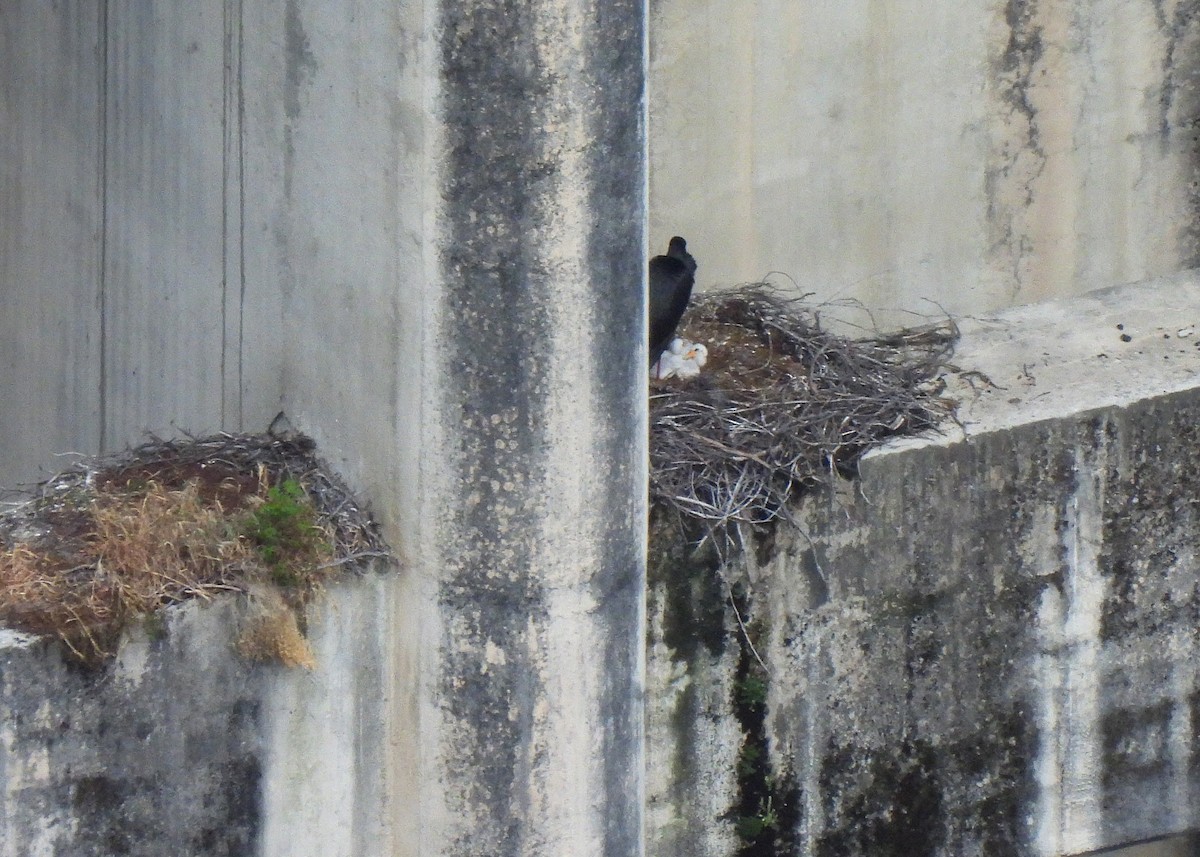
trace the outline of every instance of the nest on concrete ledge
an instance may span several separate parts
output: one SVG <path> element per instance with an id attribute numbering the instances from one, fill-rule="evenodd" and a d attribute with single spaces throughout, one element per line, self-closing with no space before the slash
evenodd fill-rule
<path id="1" fill-rule="evenodd" d="M 78 661 L 98 666 L 114 654 L 122 631 L 135 619 L 153 617 L 158 608 L 189 599 L 209 599 L 228 591 L 250 595 L 237 646 L 246 657 L 312 667 L 312 655 L 302 633 L 302 607 L 335 568 L 371 558 L 388 558 L 390 553 L 366 509 L 315 454 L 313 441 L 302 436 L 220 434 L 197 439 L 153 440 L 127 452 L 88 459 L 37 485 L 25 502 L 0 517 L 0 624 L 25 632 L 58 637 Z"/>
<path id="2" fill-rule="evenodd" d="M 678 521 L 723 544 L 740 544 L 742 530 L 789 518 L 788 504 L 809 489 L 855 473 L 862 453 L 890 438 L 931 430 L 953 414 L 954 403 L 941 395 L 945 385 L 939 380 L 959 334 L 952 320 L 887 336 L 853 339 L 822 329 L 819 316 L 799 299 L 785 298 L 767 284 L 754 284 L 699 298 L 691 307 L 679 335 L 708 345 L 709 358 L 703 373 L 694 379 L 652 382 L 650 401 L 650 489 L 652 502 L 674 513 Z"/>

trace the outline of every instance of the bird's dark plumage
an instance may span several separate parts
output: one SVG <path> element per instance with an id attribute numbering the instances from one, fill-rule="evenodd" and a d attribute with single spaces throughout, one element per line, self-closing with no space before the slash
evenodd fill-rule
<path id="1" fill-rule="evenodd" d="M 653 257 L 649 263 L 649 347 L 651 368 L 656 363 L 664 350 L 669 346 L 677 326 L 687 306 L 693 286 L 697 265 L 693 257 L 687 252 L 686 241 L 681 237 L 671 237 L 667 254 Z"/>

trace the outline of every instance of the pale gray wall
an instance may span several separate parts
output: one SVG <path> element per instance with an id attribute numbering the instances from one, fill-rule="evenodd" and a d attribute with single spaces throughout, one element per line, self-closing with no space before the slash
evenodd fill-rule
<path id="1" fill-rule="evenodd" d="M 1200 517 L 1194 503 L 1200 360 L 1193 333 L 1200 318 L 1200 271 L 1002 312 L 987 321 L 967 320 L 955 360 L 981 375 L 949 378 L 948 394 L 961 401 L 959 423 L 927 437 L 901 439 L 864 457 L 859 478 L 813 492 L 794 509 L 798 526 L 783 525 L 721 572 L 699 562 L 652 563 L 648 596 L 648 852 L 663 857 L 742 854 L 734 822 L 749 809 L 739 799 L 770 773 L 781 853 L 830 857 L 837 855 L 1078 855 L 1200 829 L 1200 640 L 1195 627 L 1200 605 Z M 739 667 L 763 677 L 770 688 L 756 718 L 734 708 L 744 692 Z M 745 735 L 766 741 L 770 770 L 743 777 Z M 737 617 L 729 606 L 729 586 L 744 594 Z"/>
<path id="2" fill-rule="evenodd" d="M 430 125 L 426 50 L 418 45 L 424 23 L 421 4 L 356 2 L 335 4 L 297 1 L 246 4 L 241 36 L 245 122 L 243 143 L 246 284 L 258 313 L 279 315 L 253 324 L 253 342 L 246 340 L 245 371 L 259 373 L 264 388 L 275 382 L 292 423 L 312 433 L 332 462 L 370 496 L 398 544 L 413 543 L 421 430 L 421 387 L 427 293 L 435 271 L 426 271 L 426 254 L 430 252 L 424 211 L 436 172 L 426 159 L 425 135 Z"/>
<path id="3" fill-rule="evenodd" d="M 41 3 L 9 3 L 0 15 L 3 152 L 0 277 L 9 304 L 0 320 L 0 347 L 11 405 L 0 409 L 0 484 L 11 486 L 64 466 L 57 452 L 93 453 L 135 443 L 148 432 L 263 430 L 283 406 L 324 442 L 350 476 L 379 500 L 391 525 L 410 519 L 397 510 L 412 507 L 418 414 L 427 193 L 424 104 L 429 86 L 416 42 L 426 14 L 419 5 L 270 2 L 157 6 L 117 1 L 58 8 Z"/>
<path id="4" fill-rule="evenodd" d="M 90 857 L 119 854 L 131 857 L 388 857 L 401 852 L 381 816 L 391 771 L 380 759 L 387 745 L 393 677 L 387 658 L 400 618 L 394 593 L 400 582 L 392 569 L 368 566 L 351 579 L 333 583 L 306 617 L 315 666 L 312 670 L 246 661 L 231 646 L 256 611 L 232 596 L 168 609 L 154 630 L 134 623 L 115 662 L 102 677 L 65 662 L 55 643 L 0 630 L 0 783 L 0 854 L 4 857 Z"/>
<path id="5" fill-rule="evenodd" d="M 263 430 L 281 407 L 368 500 L 405 565 L 398 583 L 382 592 L 395 623 L 375 658 L 386 689 L 377 730 L 354 747 L 376 760 L 387 788 L 353 793 L 391 853 L 636 854 L 641 851 L 643 607 L 646 497 L 644 8 L 638 0 L 477 0 L 332 4 L 308 0 L 177 4 L 101 0 L 68 8 L 16 1 L 1 8 L 0 286 L 12 305 L 0 317 L 0 352 L 10 396 L 0 404 L 0 485 L 62 467 L 54 453 L 119 448 L 153 431 Z"/>
<path id="6" fill-rule="evenodd" d="M 259 263 L 259 240 L 243 244 L 243 187 L 248 176 L 251 197 L 264 193 L 272 176 L 246 170 L 243 153 L 279 145 L 267 135 L 242 134 L 239 3 L 156 6 L 116 0 L 58 6 L 15 0 L 0 9 L 0 118 L 3 170 L 0 188 L 0 279 L 7 304 L 0 320 L 0 345 L 8 395 L 0 416 L 0 484 L 8 486 L 62 469 L 64 452 L 92 453 L 137 442 L 149 433 L 264 427 L 281 406 L 283 329 L 274 284 L 244 273 L 244 262 Z"/>
<path id="7" fill-rule="evenodd" d="M 103 96 L 98 55 L 101 23 L 94 4 L 76 4 L 63 11 L 41 2 L 6 2 L 0 20 L 0 291 L 4 304 L 0 317 L 0 370 L 3 374 L 3 405 L 0 409 L 0 485 L 36 476 L 38 466 L 56 467 L 52 453 L 73 450 L 96 453 L 100 443 L 101 335 L 102 136 Z"/>
<path id="8" fill-rule="evenodd" d="M 651 248 L 661 252 L 671 234 L 684 234 L 700 265 L 699 282 L 704 289 L 759 279 L 771 272 L 818 299 L 855 298 L 874 309 L 936 313 L 935 301 L 955 314 L 972 314 L 1173 272 L 1200 263 L 1200 144 L 1195 133 L 1200 116 L 1200 5 L 1191 0 L 1165 4 L 1154 0 L 959 0 L 932 4 L 867 0 L 651 0 L 650 61 Z M 886 322 L 912 322 L 912 317 L 883 312 Z"/>
<path id="9" fill-rule="evenodd" d="M 0 9 L 0 267 L 0 356 L 9 394 L 0 410 L 0 482 L 10 483 L 56 466 L 53 452 L 118 447 L 150 431 L 262 428 L 282 406 L 373 502 L 410 567 L 383 609 L 400 620 L 380 652 L 386 724 L 378 812 L 396 851 L 529 854 L 548 841 L 574 853 L 636 852 L 641 806 L 639 699 L 645 419 L 640 319 L 643 235 L 640 5 L 599 0 L 382 4 L 274 0 L 162 6 L 116 0 L 58 7 L 13 0 Z M 1192 118 L 1195 4 L 1183 1 L 1157 19 L 1158 4 L 947 4 L 915 13 L 886 4 L 669 5 L 654 6 L 651 111 L 654 246 L 678 231 L 693 241 L 705 286 L 784 270 L 821 297 L 856 296 L 877 307 L 912 307 L 924 296 L 964 313 L 1172 270 L 1195 261 Z"/>

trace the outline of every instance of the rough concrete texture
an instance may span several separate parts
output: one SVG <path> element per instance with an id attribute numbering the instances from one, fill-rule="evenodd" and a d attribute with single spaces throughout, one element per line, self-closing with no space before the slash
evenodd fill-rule
<path id="1" fill-rule="evenodd" d="M 0 631 L 0 768 L 0 852 L 4 857 L 183 856 L 355 857 L 392 854 L 382 830 L 385 778 L 379 759 L 387 750 L 383 721 L 393 691 L 384 656 L 396 622 L 396 574 L 369 572 L 332 586 L 309 612 L 309 636 L 318 666 L 314 670 L 248 663 L 232 648 L 246 606 L 231 599 L 173 608 L 129 632 L 114 663 L 100 671 L 85 671 L 64 661 L 58 643 Z"/>
<path id="2" fill-rule="evenodd" d="M 100 316 L 96 306 L 100 251 L 94 239 L 101 225 L 100 138 L 97 129 L 102 113 L 97 63 L 98 17 L 91 3 L 58 10 L 39 1 L 6 3 L 0 22 L 0 225 L 0 282 L 6 306 L 0 317 L 0 369 L 6 380 L 5 404 L 0 410 L 0 485 L 36 476 L 39 465 L 52 466 L 52 453 L 76 449 L 93 453 L 99 448 Z"/>
<path id="3" fill-rule="evenodd" d="M 396 685 L 379 716 L 386 749 L 375 756 L 387 784 L 382 835 L 391 849 L 424 854 L 638 854 L 642 819 L 641 696 L 646 448 L 644 325 L 645 236 L 644 6 L 633 0 L 477 0 L 417 3 L 274 1 L 155 7 L 113 0 L 83 13 L 21 1 L 6 7 L 0 26 L 0 222 L 23 225 L 3 232 L 0 278 L 19 311 L 0 313 L 0 357 L 20 387 L 0 410 L 0 485 L 26 480 L 56 466 L 55 453 L 119 447 L 150 431 L 262 430 L 281 408 L 366 497 L 405 560 L 403 612 L 376 664 Z M 372 796 L 316 765 L 309 775 L 349 789 L 340 799 L 370 808 Z M 266 779 L 265 843 L 276 820 Z M 318 815 L 338 802 L 324 799 L 308 807 Z"/>
<path id="4" fill-rule="evenodd" d="M 740 853 L 733 826 L 747 811 L 738 794 L 756 786 L 771 798 L 778 824 L 745 853 L 827 855 L 1067 855 L 1132 843 L 1200 827 L 1200 755 L 1197 744 L 1200 589 L 1200 515 L 1196 514 L 1200 357 L 1193 325 L 1200 322 L 1200 276 L 1189 274 L 966 321 L 956 363 L 987 375 L 965 376 L 956 394 L 964 397 L 963 430 L 883 448 L 863 460 L 861 478 L 831 496 L 810 496 L 797 509 L 804 532 L 785 529 L 719 578 L 709 568 L 660 566 L 650 580 L 651 619 L 648 743 L 672 776 L 652 778 L 649 854 L 697 854 L 696 841 L 726 842 L 705 854 Z M 764 740 L 771 760 L 766 785 L 730 776 L 728 738 L 711 729 L 714 718 L 738 719 L 746 742 Z M 732 591 L 766 670 L 766 703 L 756 721 L 737 708 L 752 657 L 725 596 Z M 696 642 L 700 618 L 708 625 L 708 643 Z M 705 786 L 727 789 L 717 798 Z"/>
<path id="5" fill-rule="evenodd" d="M 1195 834 L 1171 837 L 1121 848 L 1096 852 L 1096 857 L 1192 857 L 1200 847 L 1200 839 Z"/>
<path id="6" fill-rule="evenodd" d="M 650 247 L 661 247 L 673 233 L 686 235 L 700 262 L 700 287 L 712 288 L 783 272 L 772 281 L 823 300 L 857 298 L 887 323 L 911 323 L 909 312 L 935 311 L 929 299 L 960 315 L 985 311 L 1173 273 L 1200 262 L 1200 137 L 1200 2 L 1148 0 L 963 0 L 931 4 L 828 0 L 650 0 Z"/>
<path id="7" fill-rule="evenodd" d="M 370 499 L 392 542 L 407 549 L 417 540 L 418 463 L 421 452 L 421 385 L 427 301 L 437 288 L 427 269 L 426 203 L 436 172 L 425 138 L 433 126 L 431 74 L 426 17 L 437 4 L 273 0 L 245 5 L 239 28 L 242 78 L 236 94 L 243 99 L 242 154 L 247 307 L 260 314 L 247 322 L 246 347 L 258 350 L 243 363 L 275 388 L 274 404 L 314 438 L 336 468 Z"/>
<path id="8" fill-rule="evenodd" d="M 646 471 L 644 253 L 643 7 L 634 0 L 478 0 L 444 5 L 439 19 L 441 178 L 436 205 L 438 293 L 433 300 L 426 448 L 439 451 L 421 465 L 427 488 L 421 566 L 436 586 L 437 617 L 426 623 L 437 656 L 422 673 L 432 693 L 432 771 L 442 784 L 441 801 L 426 821 L 448 855 L 641 854 L 643 605 Z"/>
<path id="9" fill-rule="evenodd" d="M 257 278 L 263 244 L 257 235 L 244 245 L 244 140 L 239 0 L 154 10 L 123 0 L 61 7 L 19 0 L 5 4 L 0 36 L 0 272 L 7 303 L 0 320 L 0 365 L 10 382 L 7 406 L 0 409 L 0 483 L 6 487 L 57 472 L 64 452 L 92 454 L 142 440 L 146 431 L 203 433 L 224 428 L 262 430 L 279 409 L 281 374 L 278 300 Z"/>

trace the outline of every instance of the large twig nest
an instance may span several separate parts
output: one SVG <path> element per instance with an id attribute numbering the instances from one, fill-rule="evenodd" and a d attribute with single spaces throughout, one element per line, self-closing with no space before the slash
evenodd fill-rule
<path id="1" fill-rule="evenodd" d="M 75 466 L 37 485 L 30 500 L 0 517 L 0 623 L 27 632 L 57 636 L 83 663 L 101 663 L 113 654 L 123 627 L 167 604 L 229 592 L 251 594 L 272 589 L 292 608 L 301 606 L 333 568 L 372 558 L 386 558 L 390 554 L 368 512 L 315 454 L 312 441 L 301 436 L 221 434 L 198 439 L 154 440 L 127 452 L 80 460 Z M 286 663 L 311 664 L 311 656 L 291 656 L 277 648 L 271 653 Z M 295 612 L 287 612 L 288 621 L 295 626 Z"/>
<path id="2" fill-rule="evenodd" d="M 698 298 L 689 311 L 679 335 L 708 345 L 709 361 L 698 379 L 652 383 L 650 401 L 651 501 L 728 538 L 738 525 L 762 525 L 787 515 L 788 503 L 808 489 L 854 472 L 859 458 L 869 448 L 891 437 L 930 430 L 953 413 L 953 402 L 943 397 L 939 376 L 958 336 L 952 321 L 894 335 L 856 340 L 823 330 L 818 315 L 798 300 L 784 298 L 763 283 Z"/>

